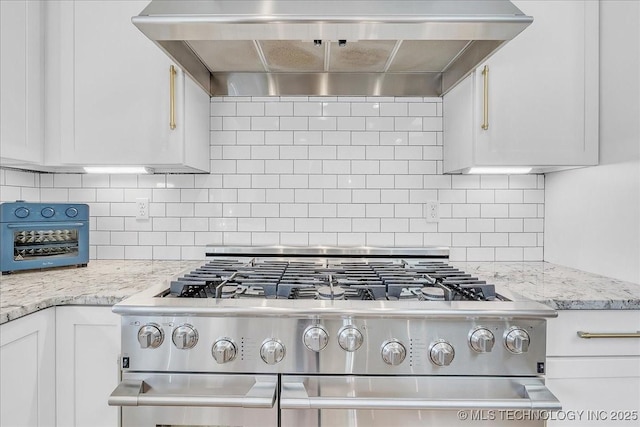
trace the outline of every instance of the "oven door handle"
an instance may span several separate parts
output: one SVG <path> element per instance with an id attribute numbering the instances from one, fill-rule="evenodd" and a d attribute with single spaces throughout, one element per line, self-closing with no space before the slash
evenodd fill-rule
<path id="1" fill-rule="evenodd" d="M 207 395 L 201 395 L 189 394 L 187 390 L 183 394 L 166 393 L 156 390 L 148 394 L 150 387 L 142 380 L 123 380 L 111 394 L 108 400 L 109 406 L 168 406 L 191 407 L 232 407 L 255 408 L 271 408 L 275 405 L 277 382 L 256 381 L 249 391 L 243 396 Z"/>
<path id="2" fill-rule="evenodd" d="M 63 228 L 84 227 L 86 223 L 80 222 L 53 222 L 49 223 L 45 222 L 41 222 L 37 223 L 22 223 L 8 224 L 6 227 L 10 229 L 40 229 L 47 228 L 45 229 L 58 228 Z"/>
<path id="3" fill-rule="evenodd" d="M 404 399 L 396 396 L 367 398 L 347 397 L 309 397 L 304 383 L 283 383 L 280 404 L 281 409 L 362 409 L 367 410 L 380 409 L 389 410 L 393 409 L 400 410 L 459 410 L 463 409 L 504 410 L 541 410 L 552 411 L 561 409 L 561 405 L 557 398 L 541 383 L 523 384 L 523 397 L 518 399 L 508 398 L 502 399 L 498 398 L 492 399 L 483 398 L 473 399 Z"/>

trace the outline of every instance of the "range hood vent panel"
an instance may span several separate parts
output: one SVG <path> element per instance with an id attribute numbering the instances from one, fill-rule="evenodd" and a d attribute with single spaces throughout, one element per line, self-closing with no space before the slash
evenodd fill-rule
<path id="1" fill-rule="evenodd" d="M 153 0 L 148 7 L 131 20 L 140 30 L 160 47 L 211 95 L 335 95 L 440 96 L 452 88 L 504 43 L 514 37 L 533 21 L 507 0 L 458 0 L 440 1 L 418 0 L 346 0 L 342 1 L 290 0 L 255 1 L 219 0 L 205 1 Z"/>

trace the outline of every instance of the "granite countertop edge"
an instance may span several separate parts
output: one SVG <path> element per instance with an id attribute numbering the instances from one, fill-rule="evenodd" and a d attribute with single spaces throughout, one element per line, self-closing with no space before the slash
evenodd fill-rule
<path id="1" fill-rule="evenodd" d="M 44 277 L 45 273 L 37 272 L 4 276 L 0 296 L 0 325 L 47 308 L 66 305 L 111 306 L 152 285 L 167 280 L 188 268 L 192 268 L 202 263 L 195 261 L 105 261 L 90 262 L 89 278 L 85 280 L 74 279 L 75 269 L 57 271 Z M 451 263 L 473 275 L 503 287 L 526 298 L 546 305 L 557 310 L 640 310 L 640 285 L 609 278 L 544 262 L 518 263 L 479 262 L 457 263 Z M 61 290 L 59 285 L 48 289 L 47 284 L 64 282 L 68 285 Z M 34 287 L 30 294 L 23 289 L 29 286 Z M 110 272 L 110 279 L 104 280 L 105 272 Z M 609 284 L 604 289 L 600 286 L 604 280 Z"/>

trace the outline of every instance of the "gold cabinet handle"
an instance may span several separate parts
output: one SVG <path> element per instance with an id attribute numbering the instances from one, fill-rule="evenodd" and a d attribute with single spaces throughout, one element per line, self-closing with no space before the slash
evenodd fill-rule
<path id="1" fill-rule="evenodd" d="M 170 122 L 169 124 L 172 131 L 176 128 L 175 115 L 175 80 L 176 72 L 175 68 L 172 64 L 170 67 Z"/>
<path id="2" fill-rule="evenodd" d="M 488 92 L 489 78 L 488 79 L 489 73 L 489 69 L 487 65 L 485 65 L 482 72 L 483 78 L 483 122 L 481 126 L 483 130 L 488 130 L 489 126 L 489 96 Z"/>
<path id="3" fill-rule="evenodd" d="M 583 339 L 602 338 L 640 338 L 640 331 L 636 332 L 626 333 L 593 333 L 581 331 L 576 332 L 579 337 Z"/>

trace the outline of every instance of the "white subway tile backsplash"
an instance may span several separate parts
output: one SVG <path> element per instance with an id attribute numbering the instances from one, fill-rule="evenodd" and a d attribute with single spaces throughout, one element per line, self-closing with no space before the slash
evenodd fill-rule
<path id="1" fill-rule="evenodd" d="M 438 232 L 466 232 L 466 219 L 453 219 L 441 218 L 438 224 Z"/>
<path id="2" fill-rule="evenodd" d="M 124 217 L 96 217 L 96 230 L 113 231 L 125 231 L 124 222 Z"/>
<path id="3" fill-rule="evenodd" d="M 265 115 L 265 104 L 262 102 L 257 102 L 254 101 L 250 102 L 240 102 L 236 104 L 236 115 L 241 116 L 261 116 Z"/>
<path id="4" fill-rule="evenodd" d="M 537 217 L 538 211 L 538 206 L 535 204 L 509 204 L 509 216 L 513 218 L 533 218 Z"/>
<path id="5" fill-rule="evenodd" d="M 265 103 L 265 116 L 293 116 L 293 102 L 279 102 L 276 100 L 270 100 Z"/>
<path id="6" fill-rule="evenodd" d="M 78 174 L 54 174 L 54 187 L 78 188 L 82 186 L 82 175 Z M 18 173 L 11 171 L 15 173 L 7 175 L 8 185 L 31 186 L 35 186 L 34 174 L 22 173 Z M 16 184 L 17 183 L 11 184 L 11 181 L 22 181 L 22 183 Z M 113 181 L 111 184 L 112 187 L 116 186 Z M 134 181 L 135 181 L 136 176 L 133 176 Z M 134 182 L 133 187 L 137 184 Z M 14 177 L 19 179 L 11 179 Z"/>
<path id="7" fill-rule="evenodd" d="M 337 188 L 365 188 L 366 184 L 366 175 L 336 175 Z M 353 161 L 351 164 L 351 170 L 357 169 L 356 168 Z M 377 165 L 378 162 L 371 162 Z"/>
<path id="8" fill-rule="evenodd" d="M 293 131 L 293 139 L 292 143 L 296 145 L 318 145 L 322 144 L 323 136 L 323 132 L 319 131 Z"/>
<path id="9" fill-rule="evenodd" d="M 302 245 L 451 246 L 451 259 L 461 261 L 543 260 L 544 200 L 544 175 L 443 175 L 442 102 L 440 98 L 406 97 L 225 97 L 211 99 L 211 174 L 95 175 L 34 173 L 0 169 L 2 200 L 25 198 L 31 200 L 89 202 L 91 207 L 91 257 L 118 259 L 203 259 L 206 244 L 274 245 L 279 244 Z M 430 200 L 440 201 L 440 223 L 426 223 L 423 206 Z M 150 220 L 135 220 L 135 198 L 146 197 L 150 202 Z"/>
<path id="10" fill-rule="evenodd" d="M 390 130 L 405 131 L 410 131 L 419 132 L 423 130 L 423 123 L 422 118 L 418 117 L 395 117 L 393 123 L 395 128 Z"/>
<path id="11" fill-rule="evenodd" d="M 523 203 L 523 190 L 495 190 L 495 203 Z"/>
<path id="12" fill-rule="evenodd" d="M 344 131 L 342 130 L 355 131 L 365 131 L 365 117 L 338 117 L 337 122 L 337 130 Z"/>
<path id="13" fill-rule="evenodd" d="M 509 188 L 516 189 L 536 189 L 538 181 L 537 175 L 510 175 L 509 178 Z"/>
<path id="14" fill-rule="evenodd" d="M 280 117 L 280 130 L 284 131 L 289 130 L 308 130 L 309 124 L 309 117 Z"/>
<path id="15" fill-rule="evenodd" d="M 337 233 L 308 233 L 309 245 L 314 246 L 337 246 Z"/>
<path id="16" fill-rule="evenodd" d="M 481 217 L 486 218 L 509 218 L 509 204 L 481 204 Z"/>
<path id="17" fill-rule="evenodd" d="M 495 232 L 523 232 L 523 219 L 495 219 Z"/>
<path id="18" fill-rule="evenodd" d="M 379 116 L 396 116 L 403 117 L 408 115 L 408 104 L 400 102 L 381 102 L 379 105 Z M 410 114 L 414 116 L 418 114 Z"/>
<path id="19" fill-rule="evenodd" d="M 67 202 L 69 195 L 69 190 L 65 188 L 41 188 L 40 193 L 40 198 L 42 202 Z M 14 188 L 16 192 L 9 199 L 9 194 L 3 194 L 3 199 L 8 198 L 5 200 L 15 200 L 20 199 L 20 187 L 12 187 L 8 186 L 4 188 L 8 191 L 12 191 L 9 189 Z"/>
<path id="20" fill-rule="evenodd" d="M 333 146 L 312 146 L 308 148 L 308 153 L 309 159 L 325 160 L 326 159 L 337 159 L 337 147 Z"/>
<path id="21" fill-rule="evenodd" d="M 258 246 L 271 246 L 279 244 L 279 233 L 273 232 L 251 232 L 251 245 Z"/>
<path id="22" fill-rule="evenodd" d="M 351 233 L 346 232 L 338 234 L 338 246 L 364 246 L 366 243 L 366 233 Z"/>
<path id="23" fill-rule="evenodd" d="M 514 247 L 504 248 L 495 248 L 495 253 L 496 259 L 499 259 L 503 261 L 522 261 L 524 257 L 523 256 L 523 248 L 518 248 Z"/>
<path id="24" fill-rule="evenodd" d="M 178 246 L 154 246 L 153 249 L 153 256 L 152 254 L 154 260 L 181 260 L 181 248 Z"/>
<path id="25" fill-rule="evenodd" d="M 316 102 L 294 102 L 294 116 L 303 116 L 307 117 L 312 116 L 321 116 L 322 114 L 323 106 L 322 102 L 314 101 Z"/>
<path id="26" fill-rule="evenodd" d="M 337 121 L 336 117 L 309 117 L 309 131 L 332 131 L 337 130 Z"/>
<path id="27" fill-rule="evenodd" d="M 309 175 L 309 188 L 332 189 L 338 187 L 338 175 L 319 175 Z M 309 161 L 312 165 L 307 173 L 321 173 L 321 162 L 317 168 L 316 165 L 316 161 Z M 344 175 L 340 175 L 341 177 Z"/>
<path id="28" fill-rule="evenodd" d="M 351 162 L 347 160 L 323 160 L 322 173 L 325 174 L 351 174 Z"/>
<path id="29" fill-rule="evenodd" d="M 266 231 L 266 218 L 238 218 L 238 231 L 243 232 L 251 231 L 252 232 L 262 232 Z"/>
<path id="30" fill-rule="evenodd" d="M 97 246 L 96 248 L 97 250 L 96 255 L 98 259 L 124 259 L 125 255 L 124 246 L 119 246 L 112 245 L 108 246 Z"/>
<path id="31" fill-rule="evenodd" d="M 351 103 L 333 102 L 323 102 L 322 107 L 322 115 L 327 116 L 342 117 L 351 115 Z"/>
<path id="32" fill-rule="evenodd" d="M 509 245 L 512 246 L 537 246 L 537 237 L 536 233 L 509 233 Z"/>
<path id="33" fill-rule="evenodd" d="M 396 245 L 406 247 L 419 247 L 423 246 L 423 235 L 420 233 L 394 233 L 394 240 Z"/>
<path id="34" fill-rule="evenodd" d="M 437 161 L 417 160 L 409 160 L 408 165 L 409 166 L 408 171 L 409 174 L 420 175 L 435 174 L 437 170 L 436 165 L 437 165 Z"/>

